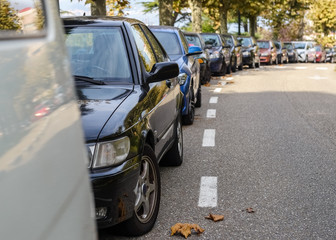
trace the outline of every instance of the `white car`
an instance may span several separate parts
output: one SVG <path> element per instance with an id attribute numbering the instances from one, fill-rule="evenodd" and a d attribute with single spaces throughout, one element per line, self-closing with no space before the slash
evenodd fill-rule
<path id="1" fill-rule="evenodd" d="M 315 58 L 315 50 L 314 45 L 316 45 L 312 42 L 298 41 L 294 41 L 293 44 L 298 53 L 298 58 L 300 62 L 313 62 Z"/>
<path id="2" fill-rule="evenodd" d="M 90 240 L 97 239 L 94 215 L 93 197 L 91 191 L 87 168 L 87 150 L 84 143 L 79 111 L 74 93 L 73 84 L 64 39 L 63 29 L 58 14 L 56 1 L 32 0 L 21 1 L 11 0 L 2 1 L 0 32 L 0 113 L 0 187 L 1 191 L 0 218 L 0 227 L 1 239 L 22 240 L 35 240 L 40 239 L 47 240 Z"/>

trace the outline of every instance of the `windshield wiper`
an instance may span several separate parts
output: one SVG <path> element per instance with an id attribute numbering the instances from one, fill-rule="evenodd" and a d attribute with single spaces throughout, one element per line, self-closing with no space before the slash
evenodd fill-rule
<path id="1" fill-rule="evenodd" d="M 98 85 L 106 85 L 106 83 L 104 81 L 98 80 L 95 79 L 90 77 L 84 76 L 74 75 L 75 81 L 83 81 Z"/>

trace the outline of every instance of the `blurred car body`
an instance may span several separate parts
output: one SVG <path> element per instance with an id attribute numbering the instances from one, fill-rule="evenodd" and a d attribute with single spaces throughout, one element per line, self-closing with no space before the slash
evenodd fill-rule
<path id="1" fill-rule="evenodd" d="M 230 51 L 228 46 L 225 46 L 219 34 L 213 33 L 201 33 L 201 35 L 205 43 L 207 48 L 209 49 L 211 62 L 211 71 L 213 74 L 220 75 L 224 75 L 231 72 L 230 59 Z"/>
<path id="2" fill-rule="evenodd" d="M 297 50 L 294 47 L 293 43 L 291 42 L 284 42 L 284 47 L 287 49 L 289 62 L 294 63 L 294 62 L 297 63 L 299 61 L 298 56 Z"/>
<path id="3" fill-rule="evenodd" d="M 270 65 L 274 64 L 272 63 L 278 64 L 277 51 L 277 49 L 273 41 L 269 40 L 258 40 L 257 43 L 259 47 L 260 51 L 260 62 L 262 63 L 266 63 Z"/>
<path id="4" fill-rule="evenodd" d="M 320 62 L 324 62 L 324 64 L 327 60 L 326 56 L 326 52 L 323 46 L 321 45 L 315 45 L 315 62 L 322 63 Z"/>
<path id="5" fill-rule="evenodd" d="M 326 48 L 326 61 L 331 63 L 335 63 L 336 61 L 336 47 L 331 47 L 333 48 Z"/>
<path id="6" fill-rule="evenodd" d="M 1 182 L 0 229 L 2 239 L 18 239 L 34 240 L 38 239 L 59 240 L 92 240 L 98 238 L 93 213 L 94 209 L 92 192 L 87 171 L 87 151 L 85 147 L 83 134 L 77 102 L 75 95 L 68 57 L 65 45 L 62 26 L 57 9 L 56 1 L 32 0 L 26 0 L 17 5 L 12 2 L 6 2 L 19 13 L 10 17 L 16 17 L 22 23 L 5 29 L 0 23 L 0 72 L 1 76 L 0 87 L 0 161 Z"/>
<path id="7" fill-rule="evenodd" d="M 300 62 L 313 62 L 315 58 L 315 51 L 313 42 L 295 41 L 293 41 L 294 47 L 297 50 Z"/>
<path id="8" fill-rule="evenodd" d="M 288 63 L 289 61 L 288 55 L 287 48 L 284 47 L 284 45 L 282 41 L 274 41 L 274 43 L 277 49 L 278 62 L 279 64 Z"/>
<path id="9" fill-rule="evenodd" d="M 211 71 L 210 62 L 211 64 L 209 49 L 206 48 L 203 40 L 199 33 L 188 32 L 184 32 L 184 34 L 189 44 L 189 47 L 193 46 L 197 46 L 201 48 L 203 52 L 202 54 L 196 55 L 195 56 L 198 60 L 199 58 L 200 66 L 200 71 L 201 83 L 204 84 L 208 82 L 210 82 L 211 76 Z"/>
<path id="10" fill-rule="evenodd" d="M 255 68 L 260 66 L 260 51 L 255 38 L 250 36 L 238 36 L 237 38 L 240 42 L 242 46 L 243 58 L 243 63 L 244 65 L 248 65 L 251 68 Z"/>
<path id="11" fill-rule="evenodd" d="M 66 42 L 71 58 L 72 69 L 76 84 L 86 141 L 89 151 L 89 169 L 95 198 L 97 223 L 100 228 L 110 227 L 120 223 L 118 228 L 123 229 L 125 234 L 135 236 L 141 235 L 151 230 L 156 220 L 160 203 L 160 177 L 158 164 L 165 155 L 170 155 L 168 165 L 182 165 L 183 151 L 181 116 L 182 96 L 177 78 L 179 71 L 177 63 L 170 61 L 168 56 L 158 41 L 152 33 L 142 22 L 132 19 L 117 17 L 78 17 L 63 19 L 67 38 Z"/>
<path id="12" fill-rule="evenodd" d="M 174 27 L 164 26 L 150 26 L 151 31 L 152 31 L 166 51 L 170 58 L 172 60 L 177 62 L 179 66 L 179 82 L 181 87 L 181 91 L 184 95 L 183 100 L 182 116 L 184 124 L 192 124 L 194 120 L 195 107 L 201 107 L 201 93 L 200 70 L 200 65 L 199 61 L 194 57 L 202 53 L 202 49 L 196 46 L 188 47 L 188 43 L 180 29 Z"/>
<path id="13" fill-rule="evenodd" d="M 236 36 L 229 34 L 221 34 L 222 39 L 225 44 L 230 46 L 230 54 L 231 56 L 230 63 L 232 71 L 232 72 L 236 72 L 237 68 L 239 69 L 237 70 L 242 70 L 243 68 L 243 60 L 242 49 L 241 45 L 238 41 L 236 37 Z"/>

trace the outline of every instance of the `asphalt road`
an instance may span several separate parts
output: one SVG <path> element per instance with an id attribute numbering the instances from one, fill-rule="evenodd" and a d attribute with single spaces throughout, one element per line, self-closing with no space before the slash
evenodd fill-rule
<path id="1" fill-rule="evenodd" d="M 255 70 L 245 69 L 229 77 L 212 79 L 210 87 L 202 86 L 202 107 L 196 111 L 196 118 L 193 126 L 183 126 L 184 140 L 184 163 L 178 168 L 161 167 L 162 191 L 160 212 L 154 229 L 146 235 L 135 239 L 184 239 L 180 236 L 170 236 L 170 227 L 178 222 L 199 224 L 205 231 L 202 235 L 192 234 L 189 239 L 336 239 L 336 95 L 336 65 L 328 64 L 289 64 L 281 66 L 265 66 Z M 100 232 L 100 240 L 129 239 L 105 230 Z M 214 222 L 205 218 L 209 213 L 224 215 L 224 221 Z M 246 208 L 252 208 L 255 213 L 247 213 Z"/>

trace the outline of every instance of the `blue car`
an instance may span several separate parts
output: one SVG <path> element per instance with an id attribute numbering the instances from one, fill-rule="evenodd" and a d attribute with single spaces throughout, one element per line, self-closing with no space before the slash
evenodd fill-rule
<path id="1" fill-rule="evenodd" d="M 202 49 L 196 46 L 188 47 L 188 43 L 186 39 L 181 30 L 175 27 L 165 26 L 151 26 L 149 27 L 166 51 L 171 60 L 178 62 L 180 73 L 178 77 L 179 79 L 181 91 L 184 95 L 183 100 L 183 104 L 182 113 L 183 123 L 188 125 L 192 124 L 194 120 L 195 107 L 201 107 L 201 94 L 200 71 L 200 64 L 198 60 L 195 56 L 202 53 Z"/>

